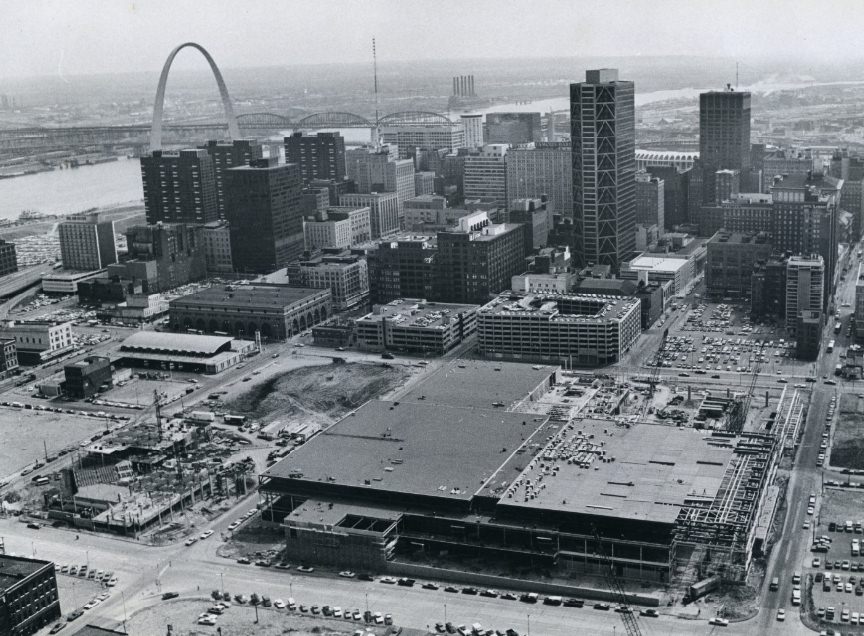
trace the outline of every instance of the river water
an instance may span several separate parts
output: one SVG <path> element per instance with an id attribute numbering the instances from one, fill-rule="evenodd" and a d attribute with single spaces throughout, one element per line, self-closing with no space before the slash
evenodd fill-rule
<path id="1" fill-rule="evenodd" d="M 0 179 L 0 219 L 16 218 L 23 210 L 32 210 L 50 214 L 67 214 L 91 208 L 142 200 L 143 196 L 139 163 L 137 159 L 121 159 L 115 162 L 64 170 L 58 170 L 8 179 Z M 506 104 L 470 111 L 474 113 L 505 112 L 546 112 L 569 109 L 569 97 L 563 96 L 524 104 Z M 696 100 L 702 88 L 686 88 L 637 94 L 635 98 L 637 107 L 663 100 L 685 98 Z M 764 82 L 740 89 L 760 93 L 804 87 L 863 83 L 859 81 L 823 83 Z M 370 141 L 371 131 L 364 129 L 339 129 L 349 144 L 366 143 Z M 455 119 L 459 115 L 454 113 L 451 117 Z"/>
<path id="2" fill-rule="evenodd" d="M 143 195 L 139 160 L 122 158 L 117 161 L 89 166 L 45 172 L 0 180 L 0 219 L 15 219 L 23 210 L 31 210 L 49 214 L 65 214 L 79 212 L 90 208 L 143 200 Z"/>

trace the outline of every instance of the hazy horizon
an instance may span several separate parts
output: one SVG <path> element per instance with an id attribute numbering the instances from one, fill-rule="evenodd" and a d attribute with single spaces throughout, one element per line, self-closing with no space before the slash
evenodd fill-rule
<path id="1" fill-rule="evenodd" d="M 471 3 L 442 0 L 433 4 L 387 0 L 358 0 L 352 3 L 300 1 L 241 3 L 217 0 L 206 2 L 151 0 L 141 3 L 105 0 L 80 0 L 73 3 L 51 0 L 28 2 L 16 0 L 4 4 L 4 19 L 0 31 L 7 53 L 0 61 L 0 80 L 46 77 L 62 78 L 122 73 L 158 72 L 173 46 L 193 40 L 208 49 L 222 69 L 371 64 L 371 38 L 377 37 L 379 65 L 416 62 L 526 59 L 543 60 L 580 58 L 679 57 L 714 60 L 727 58 L 758 63 L 791 62 L 793 66 L 832 63 L 846 65 L 863 55 L 856 46 L 864 5 L 853 0 L 836 0 L 785 2 L 766 0 L 757 5 L 741 0 L 728 0 L 722 4 L 686 6 L 671 0 L 638 1 L 552 0 L 541 2 L 479 0 Z M 180 55 L 176 69 L 197 68 L 200 61 L 191 56 Z M 813 19 L 833 15 L 844 19 Z"/>

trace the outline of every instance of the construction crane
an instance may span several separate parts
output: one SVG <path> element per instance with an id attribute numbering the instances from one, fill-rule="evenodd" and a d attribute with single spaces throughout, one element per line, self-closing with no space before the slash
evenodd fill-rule
<path id="1" fill-rule="evenodd" d="M 661 364 L 659 358 L 656 365 L 652 369 L 648 381 L 649 388 L 647 398 L 645 401 L 639 414 L 639 420 L 643 421 L 646 415 L 654 394 L 655 390 L 660 374 Z M 668 328 L 664 330 L 658 349 L 658 354 L 662 349 L 668 334 Z"/>
<path id="2" fill-rule="evenodd" d="M 627 597 L 622 588 L 614 569 L 614 564 L 606 553 L 602 543 L 600 534 L 596 526 L 592 526 L 592 532 L 597 548 L 597 556 L 599 556 L 601 561 L 601 565 L 600 569 L 604 576 L 606 581 L 607 587 L 616 599 L 620 606 L 620 615 L 625 627 L 626 632 L 628 636 L 641 636 L 641 632 L 635 615 L 627 600 Z"/>

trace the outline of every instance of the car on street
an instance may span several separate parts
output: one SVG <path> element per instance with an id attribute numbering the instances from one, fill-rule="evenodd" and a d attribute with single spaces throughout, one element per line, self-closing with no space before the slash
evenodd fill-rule
<path id="1" fill-rule="evenodd" d="M 67 624 L 65 623 L 60 622 L 55 624 L 52 628 L 49 633 L 51 634 L 55 634 L 66 628 Z"/>
<path id="2" fill-rule="evenodd" d="M 314 568 L 312 567 L 307 566 L 303 565 L 299 565 L 296 567 L 296 571 L 304 573 L 310 573 L 314 572 Z"/>
<path id="3" fill-rule="evenodd" d="M 427 582 L 422 585 L 422 589 L 431 590 L 438 590 L 439 586 L 435 583 Z"/>
<path id="4" fill-rule="evenodd" d="M 179 593 L 175 592 L 166 592 L 162 594 L 161 599 L 164 600 L 168 600 L 179 597 Z"/>
<path id="5" fill-rule="evenodd" d="M 652 617 L 659 617 L 659 613 L 656 609 L 650 608 L 646 609 L 643 609 L 639 612 L 641 616 Z"/>
<path id="6" fill-rule="evenodd" d="M 84 613 L 84 611 L 80 609 L 78 609 L 68 614 L 66 618 L 67 622 L 71 622 L 81 617 Z"/>
<path id="7" fill-rule="evenodd" d="M 214 534 L 214 532 L 212 529 L 206 531 L 202 533 L 199 537 L 200 540 L 206 539 Z"/>
<path id="8" fill-rule="evenodd" d="M 273 602 L 273 606 L 278 609 L 285 609 L 286 605 L 282 599 L 275 599 Z"/>
<path id="9" fill-rule="evenodd" d="M 777 613 L 776 620 L 779 621 L 785 621 L 785 609 L 783 608 L 778 608 Z"/>
<path id="10" fill-rule="evenodd" d="M 380 583 L 387 584 L 389 585 L 396 584 L 396 579 L 390 576 L 385 576 L 380 579 Z"/>
<path id="11" fill-rule="evenodd" d="M 356 577 L 356 573 L 352 571 L 344 570 L 338 573 L 339 576 L 343 578 L 354 578 Z"/>
<path id="12" fill-rule="evenodd" d="M 198 541 L 198 537 L 191 537 L 185 541 L 185 545 L 187 546 L 191 546 L 192 545 Z"/>
<path id="13" fill-rule="evenodd" d="M 714 617 L 709 620 L 709 624 L 711 625 L 724 627 L 728 627 L 729 621 L 726 619 L 719 617 Z"/>
<path id="14" fill-rule="evenodd" d="M 237 559 L 237 563 L 246 565 L 251 563 L 250 559 L 243 557 L 244 558 Z"/>

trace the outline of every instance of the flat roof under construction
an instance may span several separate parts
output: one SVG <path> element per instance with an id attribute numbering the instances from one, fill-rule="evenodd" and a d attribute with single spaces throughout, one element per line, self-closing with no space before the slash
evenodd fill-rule
<path id="1" fill-rule="evenodd" d="M 712 438 L 704 432 L 691 429 L 643 424 L 628 428 L 593 420 L 577 420 L 561 428 L 515 479 L 502 468 L 502 483 L 490 479 L 488 489 L 500 492 L 502 506 L 538 509 L 672 524 L 687 499 L 713 500 L 720 487 L 728 464 L 734 452 L 729 440 Z"/>
<path id="2" fill-rule="evenodd" d="M 508 410 L 516 403 L 521 401 L 558 370 L 556 365 L 530 365 L 522 363 L 457 359 L 442 366 L 401 396 L 399 400 L 412 402 L 423 401 L 429 403 L 460 407 L 471 407 L 487 409 L 500 408 Z"/>
<path id="3" fill-rule="evenodd" d="M 471 499 L 504 462 L 536 432 L 547 418 L 530 414 L 454 407 L 431 403 L 392 402 L 375 400 L 367 403 L 296 450 L 263 473 L 267 477 L 326 483 L 364 489 L 467 501 Z"/>

